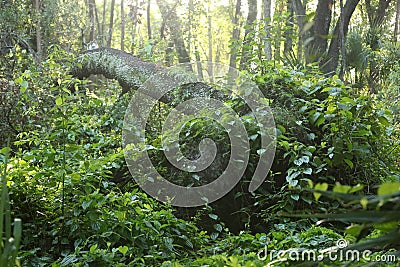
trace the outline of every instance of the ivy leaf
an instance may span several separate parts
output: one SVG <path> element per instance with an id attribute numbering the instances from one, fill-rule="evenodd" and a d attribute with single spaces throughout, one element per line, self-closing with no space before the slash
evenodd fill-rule
<path id="1" fill-rule="evenodd" d="M 315 190 L 326 191 L 328 188 L 328 184 L 326 183 L 317 183 L 314 188 Z M 321 196 L 321 193 L 315 192 L 313 192 L 313 194 L 315 198 L 316 201 L 318 201 Z"/>
<path id="2" fill-rule="evenodd" d="M 118 251 L 122 253 L 124 255 L 127 253 L 128 249 L 128 247 L 126 246 L 119 246 L 118 249 Z"/>

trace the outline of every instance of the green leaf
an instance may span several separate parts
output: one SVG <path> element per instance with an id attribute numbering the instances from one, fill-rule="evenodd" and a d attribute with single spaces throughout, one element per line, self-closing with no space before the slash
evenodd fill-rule
<path id="1" fill-rule="evenodd" d="M 346 164 L 352 169 L 353 169 L 354 165 L 352 161 L 348 159 L 343 159 Z"/>
<path id="2" fill-rule="evenodd" d="M 360 203 L 364 210 L 365 208 L 366 210 L 368 203 L 368 199 L 364 197 L 360 200 Z"/>
<path id="3" fill-rule="evenodd" d="M 84 201 L 82 204 L 82 208 L 85 210 L 89 207 L 92 202 L 92 200 L 88 200 L 90 201 Z"/>
<path id="4" fill-rule="evenodd" d="M 297 194 L 293 194 L 295 195 L 290 195 L 290 196 L 293 200 L 298 201 L 299 199 L 299 195 Z"/>
<path id="5" fill-rule="evenodd" d="M 400 191 L 400 182 L 387 182 L 382 184 L 381 184 L 379 188 L 378 189 L 378 195 L 380 196 L 384 195 L 388 195 L 396 193 Z"/>
<path id="6" fill-rule="evenodd" d="M 328 188 L 328 184 L 326 183 L 317 183 L 314 188 L 315 190 L 326 191 Z M 318 201 L 321 196 L 321 193 L 315 192 L 313 192 L 313 194 L 315 198 L 316 201 Z"/>
<path id="7" fill-rule="evenodd" d="M 210 214 L 208 215 L 211 219 L 216 220 L 218 219 L 218 216 L 215 214 Z"/>
<path id="8" fill-rule="evenodd" d="M 124 255 L 127 253 L 128 249 L 128 247 L 126 246 L 119 246 L 118 249 L 118 251 Z"/>
<path id="9" fill-rule="evenodd" d="M 338 183 L 334 186 L 333 191 L 334 192 L 341 193 L 345 194 L 348 193 L 351 188 L 350 186 L 346 185 L 342 185 L 339 183 Z"/>
<path id="10" fill-rule="evenodd" d="M 303 169 L 303 174 L 311 175 L 312 173 L 312 168 L 308 168 L 304 170 Z"/>
<path id="11" fill-rule="evenodd" d="M 57 106 L 61 106 L 63 103 L 63 99 L 60 97 L 58 97 L 55 102 Z"/>
<path id="12" fill-rule="evenodd" d="M 90 248 L 90 252 L 93 253 L 96 251 L 98 245 L 96 244 L 92 245 Z"/>

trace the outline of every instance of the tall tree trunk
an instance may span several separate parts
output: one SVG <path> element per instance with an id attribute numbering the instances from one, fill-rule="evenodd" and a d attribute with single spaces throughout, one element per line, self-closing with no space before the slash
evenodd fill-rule
<path id="1" fill-rule="evenodd" d="M 251 38 L 250 34 L 254 29 L 254 22 L 257 18 L 257 0 L 248 0 L 248 16 L 247 16 L 245 32 L 242 50 L 242 54 L 240 62 L 240 68 L 242 69 L 246 68 L 246 66 L 250 58 L 253 48 L 251 44 Z"/>
<path id="2" fill-rule="evenodd" d="M 95 14 L 94 10 L 96 3 L 95 5 L 95 0 L 90 0 L 86 3 L 88 4 L 89 16 L 90 25 L 89 38 L 89 43 L 93 42 L 94 41 L 95 31 Z"/>
<path id="3" fill-rule="evenodd" d="M 282 33 L 282 29 L 284 26 L 282 19 L 278 18 L 276 22 L 272 22 L 276 25 L 275 28 L 274 48 L 274 59 L 276 62 L 280 62 L 281 58 L 281 51 Z M 275 8 L 275 13 L 280 14 L 282 14 L 284 11 L 284 2 L 282 1 L 278 2 L 277 1 Z"/>
<path id="4" fill-rule="evenodd" d="M 147 3 L 146 17 L 147 21 L 147 28 L 148 40 L 151 40 L 152 38 L 151 20 L 151 0 L 148 0 Z"/>
<path id="5" fill-rule="evenodd" d="M 232 41 L 233 43 L 230 50 L 230 56 L 229 65 L 232 69 L 236 69 L 237 49 L 238 49 L 235 44 L 239 39 L 240 35 L 240 30 L 239 19 L 241 15 L 241 0 L 236 0 L 235 13 L 234 12 L 233 22 Z"/>
<path id="6" fill-rule="evenodd" d="M 106 45 L 106 36 L 105 32 L 106 26 L 106 12 L 107 0 L 103 0 L 102 18 L 102 22 L 101 35 L 101 45 L 104 46 Z"/>
<path id="7" fill-rule="evenodd" d="M 125 21 L 124 4 L 124 0 L 121 0 L 121 50 L 124 51 L 125 35 Z"/>
<path id="8" fill-rule="evenodd" d="M 301 0 L 291 0 L 293 9 L 296 16 L 296 19 L 299 30 L 299 37 L 298 41 L 297 52 L 298 58 L 302 58 L 303 56 L 304 45 L 309 37 L 310 36 L 309 31 L 305 30 L 306 20 L 305 22 L 306 14 L 306 7 Z"/>
<path id="9" fill-rule="evenodd" d="M 286 29 L 284 33 L 284 40 L 285 38 L 284 45 L 284 53 L 286 54 L 291 52 L 292 50 L 293 42 L 292 38 L 293 34 L 293 28 L 294 22 L 293 18 L 294 14 L 292 3 L 292 1 L 291 0 L 287 0 L 287 12 L 289 15 L 289 16 L 286 21 Z"/>
<path id="10" fill-rule="evenodd" d="M 131 52 L 134 53 L 135 44 L 136 40 L 137 27 L 138 23 L 138 4 L 139 6 L 138 0 L 134 0 L 134 4 L 130 5 L 130 9 L 129 16 L 130 18 L 133 22 L 133 28 L 131 32 Z"/>
<path id="11" fill-rule="evenodd" d="M 365 4 L 370 28 L 372 29 L 381 30 L 381 25 L 385 22 L 387 10 L 392 0 L 379 0 L 378 6 L 376 9 L 372 7 L 371 2 L 370 0 L 365 0 Z M 374 49 L 373 47 L 370 48 Z"/>
<path id="12" fill-rule="evenodd" d="M 199 54 L 198 48 L 195 42 L 194 47 L 194 52 L 196 61 L 197 71 L 198 69 L 198 74 L 201 79 L 203 78 L 203 69 L 201 61 L 200 52 Z"/>
<path id="13" fill-rule="evenodd" d="M 110 18 L 109 29 L 107 43 L 107 47 L 111 47 L 112 41 L 113 30 L 114 24 L 114 16 L 115 0 L 112 0 L 111 3 Z"/>
<path id="14" fill-rule="evenodd" d="M 396 7 L 396 17 L 395 22 L 394 37 L 394 41 L 396 42 L 398 41 L 398 37 L 400 34 L 400 0 L 397 0 Z"/>
<path id="15" fill-rule="evenodd" d="M 343 35 L 345 36 L 347 35 L 349 23 L 354 11 L 360 0 L 347 0 L 344 6 L 338 22 L 337 22 L 334 30 L 333 37 L 329 46 L 327 57 L 322 63 L 322 70 L 326 73 L 334 73 L 338 67 L 340 51 L 340 31 L 343 30 Z M 340 21 L 342 18 L 342 24 Z M 341 30 L 341 24 L 343 25 Z"/>
<path id="16" fill-rule="evenodd" d="M 272 1 L 270 0 L 263 0 L 263 14 L 265 22 L 265 31 L 264 50 L 265 56 L 267 60 L 271 60 L 272 59 L 271 38 L 270 27 L 271 29 L 271 7 Z"/>
<path id="17" fill-rule="evenodd" d="M 211 0 L 209 0 L 208 3 L 208 13 L 207 17 L 208 25 L 208 67 L 207 67 L 209 78 L 210 76 L 212 80 L 213 74 L 213 63 L 212 65 L 213 57 L 213 44 L 212 27 L 211 8 Z"/>
<path id="18" fill-rule="evenodd" d="M 36 21 L 36 46 L 37 54 L 39 58 L 40 59 L 42 55 L 42 41 L 41 24 L 41 18 L 40 20 L 41 12 L 41 5 L 40 0 L 35 0 Z"/>
<path id="19" fill-rule="evenodd" d="M 311 30 L 311 34 L 313 37 L 312 41 L 308 47 L 306 48 L 308 57 L 306 58 L 310 62 L 315 62 L 319 60 L 326 51 L 328 46 L 328 38 L 332 15 L 333 0 L 319 0 L 317 7 L 313 25 Z"/>
<path id="20" fill-rule="evenodd" d="M 169 29 L 171 33 L 175 48 L 178 55 L 178 59 L 179 63 L 185 63 L 190 62 L 190 58 L 185 46 L 183 38 L 182 28 L 181 27 L 182 25 L 180 20 L 176 13 L 175 6 L 171 7 L 166 1 L 162 0 L 157 0 L 157 3 L 160 9 L 161 14 L 164 21 Z"/>
<path id="21" fill-rule="evenodd" d="M 193 21 L 194 5 L 193 0 L 189 0 L 188 7 L 188 48 L 187 50 L 190 56 L 191 51 L 192 35 L 192 25 Z"/>
<path id="22" fill-rule="evenodd" d="M 341 63 L 339 76 L 342 80 L 343 78 L 346 67 L 346 54 L 345 43 L 344 24 L 344 17 L 342 16 L 340 16 L 339 21 L 340 28 L 339 33 L 340 46 L 341 56 Z M 343 4 L 343 0 L 340 0 L 340 13 L 343 14 L 344 10 Z"/>
<path id="23" fill-rule="evenodd" d="M 101 26 L 99 18 L 97 6 L 95 2 L 95 0 L 93 0 L 95 4 L 94 3 L 94 8 L 95 18 L 97 25 L 97 34 L 98 35 L 100 34 L 101 36 L 100 30 L 101 32 Z M 97 38 L 95 39 L 98 39 L 98 36 L 97 36 Z"/>

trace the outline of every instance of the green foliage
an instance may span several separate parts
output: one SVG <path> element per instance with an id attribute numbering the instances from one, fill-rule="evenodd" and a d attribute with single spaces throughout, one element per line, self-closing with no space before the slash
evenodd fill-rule
<path id="1" fill-rule="evenodd" d="M 285 259 L 289 256 L 273 254 L 271 259 L 261 260 L 257 254 L 267 246 L 268 250 L 311 249 L 329 248 L 344 236 L 356 245 L 378 244 L 383 252 L 387 252 L 382 244 L 386 242 L 396 252 L 398 224 L 398 195 L 394 190 L 398 188 L 399 174 L 398 164 L 399 152 L 395 105 L 390 106 L 380 98 L 364 94 L 335 77 L 325 77 L 315 70 L 315 65 L 293 70 L 261 60 L 248 72 L 265 94 L 273 110 L 277 126 L 278 144 L 275 160 L 268 179 L 254 196 L 247 192 L 248 182 L 257 163 L 260 145 L 259 127 L 241 98 L 232 98 L 225 103 L 239 113 L 248 133 L 251 144 L 250 161 L 243 180 L 227 197 L 200 210 L 175 210 L 152 199 L 138 189 L 126 167 L 121 146 L 122 120 L 129 95 L 117 100 L 118 90 L 116 83 L 100 79 L 79 81 L 68 75 L 68 67 L 75 57 L 54 45 L 48 52 L 48 59 L 37 67 L 23 51 L 17 51 L 8 57 L 16 62 L 13 72 L 2 70 L 1 89 L 1 109 L 8 115 L 16 130 L 11 147 L 11 156 L 7 165 L 7 187 L 12 207 L 10 215 L 21 218 L 24 223 L 18 255 L 23 266 L 264 266 L 272 261 Z M 207 119 L 195 118 L 183 126 L 179 137 L 183 154 L 190 158 L 198 157 L 198 145 L 201 139 L 210 138 L 216 142 L 219 154 L 211 167 L 199 175 L 177 171 L 169 165 L 161 149 L 161 126 L 170 108 L 161 103 L 151 114 L 146 135 L 149 145 L 147 149 L 154 164 L 162 175 L 177 184 L 197 186 L 211 181 L 222 172 L 229 157 L 229 138 L 220 125 Z M 354 223 L 347 230 L 331 220 L 324 228 L 311 225 L 322 212 L 321 218 Z M 306 215 L 301 220 L 282 216 L 281 211 L 292 213 L 302 209 Z M 391 89 L 395 93 L 398 73 L 391 71 Z M 237 236 L 229 232 L 227 225 L 237 227 Z M 374 186 L 384 181 L 392 181 L 375 190 Z M 354 213 L 344 213 L 349 206 L 358 210 Z M 281 266 L 292 266 L 297 262 L 287 261 Z M 327 261 L 320 264 L 327 266 L 340 263 Z M 187 94 L 178 95 L 179 100 L 186 100 Z M 357 237 L 368 243 L 354 243 Z"/>
<path id="2" fill-rule="evenodd" d="M 1 178 L 0 197 L 1 197 L 0 208 L 0 265 L 6 267 L 20 266 L 19 261 L 17 258 L 17 254 L 19 250 L 21 238 L 22 228 L 22 224 L 21 219 L 14 219 L 13 224 L 11 221 L 11 216 L 9 196 L 7 180 L 7 166 L 10 149 L 8 146 L 0 150 L 0 154 L 4 159 L 3 166 L 4 170 Z"/>

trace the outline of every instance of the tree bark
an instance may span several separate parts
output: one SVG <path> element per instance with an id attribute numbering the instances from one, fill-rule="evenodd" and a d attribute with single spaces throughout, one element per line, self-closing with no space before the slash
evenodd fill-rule
<path id="1" fill-rule="evenodd" d="M 95 0 L 90 0 L 86 3 L 88 4 L 89 16 L 90 27 L 89 36 L 89 43 L 93 42 L 94 41 L 95 31 L 95 15 L 94 11 L 95 5 Z"/>
<path id="2" fill-rule="evenodd" d="M 372 7 L 371 2 L 370 0 L 365 0 L 365 3 L 367 11 L 368 18 L 370 26 L 371 27 L 379 27 L 384 21 L 386 17 L 387 10 L 392 0 L 379 0 L 378 7 L 376 8 Z"/>
<path id="3" fill-rule="evenodd" d="M 95 2 L 95 0 L 93 0 L 94 4 L 94 8 L 95 18 L 97 25 L 97 35 L 102 34 L 100 33 L 101 29 L 101 26 L 99 18 L 97 6 Z M 95 39 L 98 39 L 98 35 L 97 38 Z"/>
<path id="4" fill-rule="evenodd" d="M 157 0 L 157 3 L 160 9 L 161 15 L 167 26 L 170 30 L 176 51 L 178 55 L 178 63 L 186 63 L 190 62 L 190 58 L 185 46 L 183 38 L 183 34 L 181 28 L 182 24 L 173 6 L 171 9 L 166 1 L 162 0 Z"/>
<path id="5" fill-rule="evenodd" d="M 394 38 L 394 42 L 396 42 L 398 41 L 398 37 L 400 33 L 400 0 L 397 0 L 396 7 L 396 17 L 395 21 Z"/>
<path id="6" fill-rule="evenodd" d="M 264 25 L 266 34 L 265 33 L 264 46 L 264 50 L 265 56 L 267 60 L 271 60 L 272 59 L 272 55 L 271 40 L 270 41 L 271 35 L 270 31 L 271 23 L 271 0 L 264 0 L 263 3 L 263 12 L 265 23 Z"/>
<path id="7" fill-rule="evenodd" d="M 230 56 L 229 65 L 232 69 L 236 69 L 237 49 L 236 45 L 235 47 L 235 42 L 239 40 L 240 34 L 240 28 L 239 21 L 241 10 L 241 0 L 236 0 L 235 12 L 234 15 L 233 20 L 233 24 L 232 39 L 233 43 L 230 50 Z"/>
<path id="8" fill-rule="evenodd" d="M 124 51 L 125 37 L 125 21 L 124 4 L 124 0 L 121 0 L 121 31 L 121 50 Z"/>
<path id="9" fill-rule="evenodd" d="M 329 46 L 327 57 L 321 64 L 323 72 L 331 74 L 335 72 L 338 66 L 339 61 L 340 49 L 340 31 L 343 30 L 343 35 L 345 36 L 347 35 L 349 23 L 353 13 L 360 0 L 347 0 L 343 8 L 343 12 L 340 16 L 339 20 L 336 24 L 331 42 Z M 343 28 L 340 29 L 341 24 L 343 24 Z M 342 23 L 340 22 L 342 18 Z"/>
<path id="10" fill-rule="evenodd" d="M 138 0 L 136 0 L 133 2 L 135 3 L 130 6 L 130 11 L 129 15 L 133 22 L 133 28 L 131 32 L 131 42 L 132 42 L 131 46 L 131 50 L 133 53 L 136 39 L 137 26 L 138 22 Z"/>
<path id="11" fill-rule="evenodd" d="M 213 63 L 212 65 L 213 57 L 213 42 L 212 27 L 211 8 L 211 0 L 209 0 L 208 3 L 208 13 L 207 17 L 208 27 L 208 65 L 207 69 L 209 77 L 212 79 L 213 75 Z"/>
<path id="12" fill-rule="evenodd" d="M 240 68 L 242 69 L 246 68 L 248 62 L 251 56 L 253 47 L 252 48 L 251 41 L 252 37 L 251 39 L 250 33 L 254 30 L 254 22 L 257 18 L 257 0 L 248 0 L 248 14 L 246 22 L 245 31 L 242 49 L 242 54 L 240 62 Z"/>
<path id="13" fill-rule="evenodd" d="M 107 47 L 111 47 L 112 41 L 113 30 L 114 24 L 114 16 L 115 0 L 112 0 L 111 2 L 110 19 L 109 29 L 107 43 Z"/>
<path id="14" fill-rule="evenodd" d="M 101 35 L 101 45 L 104 46 L 105 46 L 107 38 L 106 37 L 105 31 L 106 27 L 106 11 L 107 1 L 105 0 L 103 0 L 102 18 L 102 22 Z"/>
<path id="15" fill-rule="evenodd" d="M 41 10 L 41 5 L 40 0 L 35 0 L 36 21 L 36 49 L 37 55 L 39 58 L 40 60 L 42 53 L 42 39 L 41 26 L 41 22 L 40 18 L 41 14 L 40 8 Z"/>
<path id="16" fill-rule="evenodd" d="M 286 28 L 287 28 L 284 33 L 284 40 L 285 38 L 284 45 L 284 53 L 286 54 L 291 52 L 292 51 L 293 43 L 292 37 L 293 35 L 293 31 L 294 19 L 293 21 L 294 13 L 292 3 L 292 1 L 291 0 L 287 0 L 287 11 L 289 14 L 289 16 L 286 22 Z"/>
<path id="17" fill-rule="evenodd" d="M 116 79 L 122 88 L 122 95 L 132 90 L 136 90 L 151 77 L 155 74 L 163 74 L 160 83 L 166 86 L 177 80 L 181 81 L 185 78 L 181 75 L 170 74 L 167 69 L 159 65 L 152 63 L 143 61 L 134 55 L 118 50 L 110 48 L 98 48 L 100 49 L 89 50 L 83 53 L 80 59 L 71 69 L 70 73 L 79 79 L 87 78 L 91 75 L 96 75 L 101 74 L 110 79 Z M 200 82 L 195 82 L 190 91 L 184 88 L 177 90 L 183 90 L 187 93 L 189 98 L 198 97 L 211 97 L 223 101 L 229 99 L 225 95 Z M 167 104 L 174 103 L 180 95 L 173 92 L 169 92 L 161 97 L 160 101 Z M 158 93 L 151 89 L 142 87 L 142 93 L 158 100 Z M 188 77 L 192 77 L 189 71 Z"/>
<path id="18" fill-rule="evenodd" d="M 328 46 L 328 39 L 327 37 L 329 33 L 330 23 L 331 25 L 332 12 L 333 0 L 319 0 L 318 3 L 315 16 L 311 34 L 313 37 L 311 44 L 307 49 L 309 57 L 307 58 L 314 57 L 310 60 L 313 62 L 318 61 L 326 51 Z"/>
<path id="19" fill-rule="evenodd" d="M 151 9 L 151 0 L 148 0 L 147 3 L 146 17 L 147 21 L 147 28 L 148 40 L 151 40 L 152 39 L 152 35 L 151 20 L 151 11 L 150 13 Z"/>

